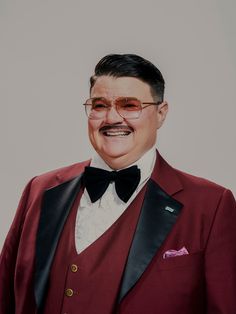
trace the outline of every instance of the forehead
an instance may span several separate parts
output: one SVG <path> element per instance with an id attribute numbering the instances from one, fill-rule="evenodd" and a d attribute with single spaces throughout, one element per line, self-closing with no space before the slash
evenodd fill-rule
<path id="1" fill-rule="evenodd" d="M 91 97 L 105 97 L 109 99 L 122 96 L 132 96 L 146 101 L 153 100 L 150 87 L 148 84 L 136 78 L 130 77 L 121 77 L 117 78 L 110 76 L 101 76 L 97 78 L 97 79 L 91 91 Z"/>

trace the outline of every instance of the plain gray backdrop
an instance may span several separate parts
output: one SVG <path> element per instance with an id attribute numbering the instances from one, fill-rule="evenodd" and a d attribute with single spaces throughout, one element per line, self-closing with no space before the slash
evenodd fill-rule
<path id="1" fill-rule="evenodd" d="M 166 81 L 166 90 L 165 99 L 169 102 L 170 110 L 165 124 L 158 134 L 157 146 L 162 155 L 175 167 L 187 172 L 210 179 L 230 189 L 236 194 L 235 168 L 236 152 L 235 98 L 236 94 L 236 27 L 235 16 L 236 2 L 228 0 L 194 0 L 164 1 L 152 0 L 141 1 L 118 0 L 83 1 L 75 0 L 60 1 L 10 0 L 0 0 L 0 57 L 1 153 L 1 173 L 0 249 L 13 218 L 22 190 L 30 178 L 41 173 L 89 158 L 93 152 L 87 139 L 86 119 L 82 103 L 88 97 L 89 79 L 99 59 L 109 53 L 136 53 L 153 62 L 162 72 Z"/>

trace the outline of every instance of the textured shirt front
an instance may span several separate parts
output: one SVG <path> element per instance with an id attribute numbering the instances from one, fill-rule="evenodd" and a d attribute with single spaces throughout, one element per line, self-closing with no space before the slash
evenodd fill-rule
<path id="1" fill-rule="evenodd" d="M 91 201 L 86 189 L 84 190 L 77 213 L 75 228 L 75 237 L 76 249 L 78 254 L 84 250 L 104 233 L 121 215 L 134 199 L 150 177 L 154 167 L 156 158 L 156 153 L 155 146 L 141 157 L 138 161 L 131 165 L 128 166 L 137 165 L 141 172 L 141 177 L 139 185 L 127 203 L 123 202 L 116 194 L 114 182 L 110 183 L 105 193 L 100 199 L 93 203 Z M 113 170 L 103 161 L 99 155 L 95 155 L 92 159 L 90 166 L 99 168 L 110 171 Z"/>

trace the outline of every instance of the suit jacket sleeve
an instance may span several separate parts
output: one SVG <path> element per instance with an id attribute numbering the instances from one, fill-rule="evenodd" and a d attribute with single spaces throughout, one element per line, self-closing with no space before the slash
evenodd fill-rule
<path id="1" fill-rule="evenodd" d="M 205 259 L 207 299 L 207 314 L 236 314 L 236 205 L 235 200 L 232 194 L 229 190 L 224 190 L 223 192 L 217 208 L 211 230 L 206 250 Z"/>
<path id="2" fill-rule="evenodd" d="M 14 280 L 15 268 L 17 258 L 18 248 L 20 240 L 22 227 L 24 223 L 24 219 L 27 212 L 27 206 L 31 185 L 33 178 L 27 185 L 24 190 L 17 209 L 16 214 L 4 244 L 0 257 L 0 314 L 14 314 L 15 312 L 14 284 Z"/>

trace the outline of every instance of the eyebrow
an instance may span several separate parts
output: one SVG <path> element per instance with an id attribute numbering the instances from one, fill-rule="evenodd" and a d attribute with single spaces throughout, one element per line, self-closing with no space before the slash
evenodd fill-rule
<path id="1" fill-rule="evenodd" d="M 112 97 L 112 101 L 114 99 L 126 98 L 131 99 L 135 99 L 139 100 L 140 99 L 134 96 L 118 96 L 113 98 Z M 90 99 L 105 99 L 110 101 L 111 99 L 101 96 L 100 97 L 98 96 L 96 97 L 90 97 Z"/>

